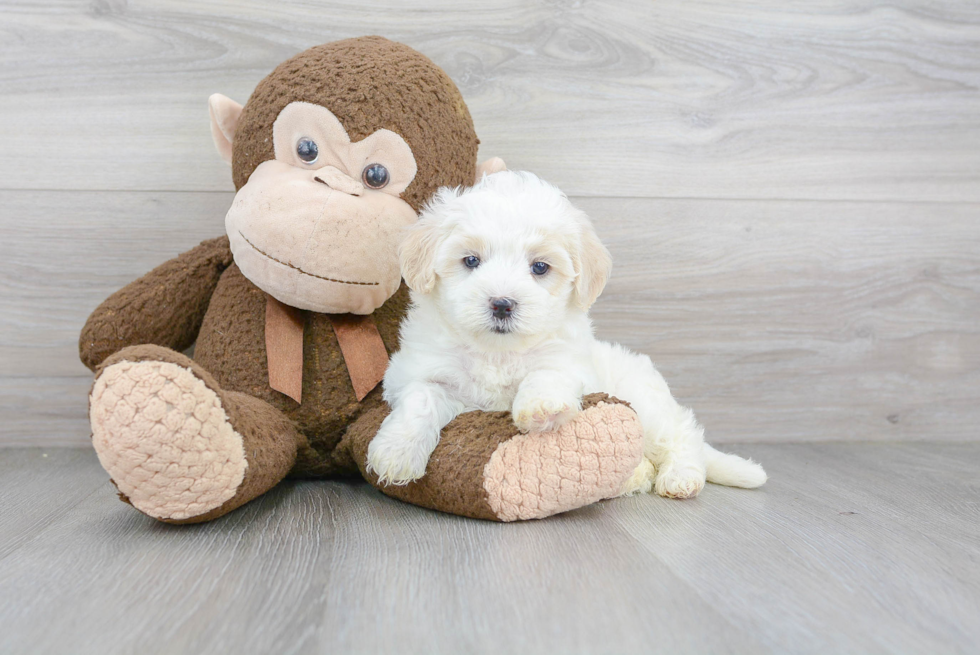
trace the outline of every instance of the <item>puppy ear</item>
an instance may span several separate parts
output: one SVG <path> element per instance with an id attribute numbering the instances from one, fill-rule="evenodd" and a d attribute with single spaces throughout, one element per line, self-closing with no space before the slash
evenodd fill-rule
<path id="1" fill-rule="evenodd" d="M 574 268 L 576 275 L 574 292 L 577 304 L 584 310 L 589 309 L 603 290 L 611 272 L 612 260 L 609 252 L 599 239 L 588 219 L 583 216 L 578 246 L 574 258 Z"/>
<path id="2" fill-rule="evenodd" d="M 434 216 L 427 219 L 424 215 L 415 225 L 411 227 L 399 247 L 399 257 L 402 276 L 410 289 L 418 293 L 425 294 L 431 292 L 435 284 L 435 259 L 438 248 L 442 241 L 443 229 L 440 223 Z"/>

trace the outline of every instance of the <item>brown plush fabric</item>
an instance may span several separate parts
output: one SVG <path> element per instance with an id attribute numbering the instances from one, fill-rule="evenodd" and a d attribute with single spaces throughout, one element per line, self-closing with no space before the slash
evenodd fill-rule
<path id="1" fill-rule="evenodd" d="M 440 441 L 430 458 L 425 476 L 418 481 L 404 485 L 379 485 L 377 475 L 368 472 L 366 464 L 368 447 L 388 412 L 387 405 L 365 413 L 348 431 L 339 449 L 348 451 L 366 480 L 388 496 L 423 507 L 466 517 L 496 521 L 500 520 L 488 504 L 484 481 L 484 470 L 491 457 L 500 445 L 518 433 L 509 412 L 469 412 L 461 415 L 443 430 Z M 582 407 L 583 411 L 602 403 L 629 405 L 602 392 L 584 397 Z"/>
<path id="2" fill-rule="evenodd" d="M 333 42 L 312 48 L 284 62 L 259 84 L 246 104 L 235 132 L 233 156 L 233 177 L 236 188 L 242 188 L 258 164 L 273 158 L 272 126 L 280 111 L 290 102 L 303 101 L 321 105 L 336 114 L 353 142 L 359 141 L 379 129 L 388 129 L 400 135 L 412 149 L 418 168 L 417 176 L 401 196 L 417 211 L 439 186 L 470 185 L 474 181 L 478 141 L 469 112 L 458 89 L 447 74 L 426 57 L 407 46 L 375 36 Z"/>
<path id="3" fill-rule="evenodd" d="M 228 513 L 269 490 L 286 477 L 295 464 L 298 446 L 306 447 L 306 439 L 298 433 L 291 421 L 280 412 L 261 400 L 236 392 L 219 392 L 223 406 L 235 431 L 243 437 L 245 454 L 248 464 L 244 478 L 235 496 L 210 512 L 186 520 L 168 520 L 167 522 L 177 524 L 205 522 Z"/>
<path id="4" fill-rule="evenodd" d="M 627 401 L 611 396 L 605 393 L 594 393 L 583 397 L 582 404 L 582 409 L 583 411 L 599 404 L 599 403 L 620 404 L 631 407 Z"/>
<path id="5" fill-rule="evenodd" d="M 245 278 L 234 264 L 225 271 L 215 290 L 195 348 L 195 360 L 212 374 L 223 389 L 238 391 L 261 399 L 284 413 L 309 440 L 312 450 L 301 450 L 293 476 L 351 474 L 357 471 L 339 467 L 333 452 L 348 426 L 363 413 L 382 404 L 380 385 L 358 403 L 329 315 L 305 312 L 304 358 L 302 404 L 273 389 L 269 386 L 265 334 L 266 295 Z M 408 304 L 408 288 L 403 284 L 397 293 L 371 315 L 390 354 L 398 349 L 398 326 Z"/>
<path id="6" fill-rule="evenodd" d="M 388 496 L 427 508 L 473 518 L 497 520 L 487 501 L 483 483 L 483 469 L 500 443 L 515 435 L 517 431 L 508 412 L 472 412 L 461 415 L 443 430 L 441 440 L 432 455 L 424 477 L 417 481 L 406 485 L 379 485 L 377 475 L 366 471 L 367 449 L 388 411 L 385 405 L 367 413 L 350 428 L 341 447 L 349 450 L 361 473 L 370 483 Z"/>
<path id="7" fill-rule="evenodd" d="M 97 375 L 113 364 L 124 361 L 138 362 L 145 361 L 169 362 L 188 369 L 218 395 L 229 421 L 237 433 L 242 436 L 248 467 L 235 495 L 219 507 L 196 517 L 180 520 L 162 519 L 166 522 L 177 524 L 203 522 L 227 513 L 271 489 L 287 475 L 294 466 L 298 447 L 308 447 L 305 439 L 286 416 L 265 402 L 241 393 L 222 390 L 214 378 L 198 364 L 184 355 L 166 348 L 152 345 L 143 345 L 126 348 L 112 355 L 98 366 Z M 126 502 L 130 501 L 120 491 L 120 497 Z"/>
<path id="8" fill-rule="evenodd" d="M 79 341 L 80 359 L 92 371 L 109 355 L 131 345 L 155 344 L 181 351 L 192 345 L 196 338 L 213 292 L 223 271 L 233 262 L 227 236 L 223 236 L 203 242 L 198 246 L 161 265 L 113 294 L 92 313 L 82 330 Z"/>

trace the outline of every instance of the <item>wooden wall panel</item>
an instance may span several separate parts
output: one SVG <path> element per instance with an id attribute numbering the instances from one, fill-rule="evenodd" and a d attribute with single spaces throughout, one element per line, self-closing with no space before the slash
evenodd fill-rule
<path id="1" fill-rule="evenodd" d="M 518 0 L 490 3 L 467 0 L 395 4 L 372 0 L 354 3 L 147 1 L 0 3 L 0 125 L 4 126 L 0 189 L 229 190 L 228 172 L 211 150 L 205 101 L 216 90 L 244 101 L 256 83 L 278 63 L 306 47 L 336 39 L 375 33 L 406 42 L 429 55 L 459 81 L 483 141 L 483 155 L 500 155 L 517 167 L 539 171 L 575 195 L 663 197 L 980 200 L 980 5 L 969 2 L 838 0 L 804 6 L 771 0 L 732 3 L 719 0 L 529 2 Z"/>
<path id="2" fill-rule="evenodd" d="M 599 335 L 651 354 L 680 398 L 694 407 L 715 441 L 910 439 L 976 440 L 980 407 L 980 235 L 975 204 L 778 201 L 730 201 L 578 198 L 574 201 L 592 215 L 615 260 L 614 276 L 593 312 Z M 85 415 L 90 376 L 77 359 L 77 335 L 88 313 L 111 292 L 171 256 L 219 233 L 231 193 L 51 192 L 0 192 L 0 202 L 16 220 L 0 244 L 0 303 L 9 310 L 0 315 L 0 355 L 5 363 L 0 383 L 0 443 L 84 443 L 87 438 Z"/>
<path id="3" fill-rule="evenodd" d="M 652 354 L 681 398 L 695 407 L 715 441 L 841 439 L 976 439 L 980 385 L 980 7 L 976 3 L 842 0 L 797 7 L 774 1 L 542 2 L 447 0 L 414 3 L 235 2 L 0 1 L 0 405 L 0 443 L 86 444 L 85 397 L 91 379 L 76 357 L 77 334 L 87 314 L 111 291 L 203 239 L 220 234 L 232 191 L 229 170 L 214 153 L 207 123 L 206 97 L 216 90 L 242 100 L 273 66 L 306 46 L 373 32 L 412 44 L 446 68 L 464 91 L 482 140 L 482 156 L 499 155 L 560 185 L 593 215 L 616 258 L 616 275 L 594 311 L 599 333 Z"/>

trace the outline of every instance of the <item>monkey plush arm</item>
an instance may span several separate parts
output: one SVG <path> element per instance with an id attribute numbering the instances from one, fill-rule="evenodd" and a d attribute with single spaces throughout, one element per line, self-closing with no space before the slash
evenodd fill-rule
<path id="1" fill-rule="evenodd" d="M 181 352 L 195 342 L 211 297 L 222 273 L 233 262 L 227 235 L 204 242 L 192 249 L 164 263 L 110 296 L 89 317 L 81 333 L 79 343 L 80 359 L 92 371 L 107 357 L 127 346 L 149 344 L 164 346 Z"/>

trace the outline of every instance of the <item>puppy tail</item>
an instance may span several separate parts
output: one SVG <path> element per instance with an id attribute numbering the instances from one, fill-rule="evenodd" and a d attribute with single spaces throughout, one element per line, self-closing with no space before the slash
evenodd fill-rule
<path id="1" fill-rule="evenodd" d="M 723 453 L 704 442 L 703 449 L 706 466 L 706 473 L 707 481 L 717 484 L 743 488 L 756 488 L 767 482 L 767 475 L 762 466 L 750 460 L 731 454 Z"/>

